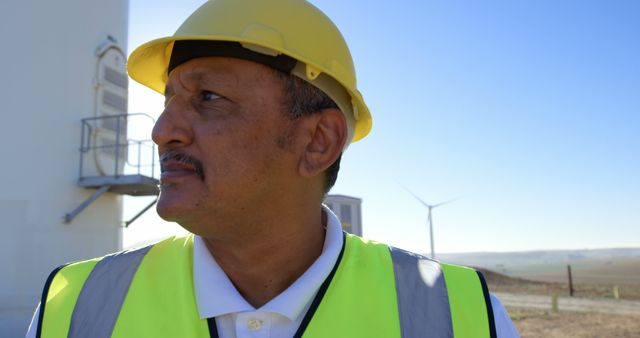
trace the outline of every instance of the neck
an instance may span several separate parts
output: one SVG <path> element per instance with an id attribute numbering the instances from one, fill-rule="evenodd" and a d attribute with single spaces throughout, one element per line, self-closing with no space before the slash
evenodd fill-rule
<path id="1" fill-rule="evenodd" d="M 281 293 L 297 280 L 320 255 L 324 244 L 326 217 L 317 206 L 304 212 L 293 212 L 283 214 L 271 220 L 266 220 L 257 225 L 249 227 L 256 229 L 255 236 L 244 234 L 236 239 L 226 239 L 205 238 L 206 246 L 221 267 L 247 302 L 257 309 Z"/>

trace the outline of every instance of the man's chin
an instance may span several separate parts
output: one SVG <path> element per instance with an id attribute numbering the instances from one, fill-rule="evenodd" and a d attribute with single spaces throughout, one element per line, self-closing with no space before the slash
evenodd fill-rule
<path id="1" fill-rule="evenodd" d="M 177 198 L 177 196 L 166 196 L 167 194 L 161 193 L 156 205 L 156 210 L 159 216 L 164 220 L 170 222 L 175 222 L 180 224 L 182 220 L 183 222 L 187 215 L 193 214 L 193 211 L 188 210 L 188 202 L 184 201 L 184 199 Z"/>
<path id="2" fill-rule="evenodd" d="M 206 238 L 207 233 L 206 229 L 199 228 L 204 224 L 202 222 L 198 222 L 193 218 L 194 214 L 193 210 L 190 211 L 185 209 L 174 206 L 158 203 L 157 208 L 157 213 L 164 221 L 176 223 L 189 232 Z"/>

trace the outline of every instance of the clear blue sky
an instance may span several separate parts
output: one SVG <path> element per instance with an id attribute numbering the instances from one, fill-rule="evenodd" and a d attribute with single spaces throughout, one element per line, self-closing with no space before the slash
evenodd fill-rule
<path id="1" fill-rule="evenodd" d="M 370 136 L 348 148 L 334 192 L 363 198 L 364 235 L 413 251 L 428 252 L 427 211 L 400 186 L 406 186 L 430 204 L 457 197 L 461 199 L 434 210 L 436 252 L 447 252 L 620 247 L 640 247 L 640 21 L 639 1 L 565 1 L 545 0 L 513 1 L 311 1 L 336 22 L 350 47 L 356 65 L 359 87 L 372 113 L 374 125 Z M 182 21 L 204 1 L 161 1 L 131 0 L 129 50 L 153 38 L 172 34 Z M 125 242 L 131 243 L 146 236 L 153 238 L 175 231 L 150 212 L 126 232 Z M 158 114 L 162 105 L 160 96 L 132 84 L 130 96 L 130 111 Z M 126 213 L 133 213 L 140 203 L 127 200 Z"/>

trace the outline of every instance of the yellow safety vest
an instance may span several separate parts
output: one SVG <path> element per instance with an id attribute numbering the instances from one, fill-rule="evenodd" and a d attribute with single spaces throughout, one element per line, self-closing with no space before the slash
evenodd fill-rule
<path id="1" fill-rule="evenodd" d="M 484 338 L 496 337 L 489 295 L 482 275 L 472 269 L 437 262 L 421 256 L 345 233 L 344 244 L 337 263 L 321 287 L 294 337 L 312 338 L 317 337 L 401 337 L 406 338 L 429 337 Z M 48 279 L 43 292 L 37 337 L 99 338 L 104 337 L 165 337 L 206 338 L 218 336 L 214 318 L 201 320 L 197 310 L 193 279 L 193 235 L 170 238 L 145 248 L 117 253 L 100 258 L 67 265 L 52 272 Z"/>

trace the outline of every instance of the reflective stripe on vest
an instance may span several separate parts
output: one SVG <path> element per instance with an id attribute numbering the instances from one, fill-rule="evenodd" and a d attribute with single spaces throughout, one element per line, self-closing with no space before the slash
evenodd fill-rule
<path id="1" fill-rule="evenodd" d="M 79 337 L 111 337 L 114 328 L 132 280 L 142 260 L 152 246 L 148 246 L 143 248 L 131 251 L 126 251 L 106 256 L 96 264 L 87 279 L 78 297 L 72 316 L 68 336 L 72 338 Z"/>
<path id="2" fill-rule="evenodd" d="M 345 241 L 345 248 L 335 274 L 304 332 L 303 337 L 366 337 L 373 336 L 396 337 L 496 337 L 494 332 L 490 336 L 488 309 L 481 281 L 474 270 L 435 262 L 424 257 L 347 234 Z M 199 318 L 195 301 L 192 276 L 192 236 L 172 238 L 142 249 L 107 256 L 96 264 L 96 260 L 72 265 L 64 268 L 54 277 L 46 299 L 46 311 L 43 317 L 42 337 L 169 337 L 173 336 L 194 337 L 209 337 L 207 321 Z"/>
<path id="3" fill-rule="evenodd" d="M 452 321 L 446 285 L 440 264 L 436 262 L 403 250 L 391 248 L 391 254 L 393 261 L 398 303 L 398 309 L 401 326 L 402 337 L 422 337 L 427 331 L 435 337 L 453 337 Z"/>

